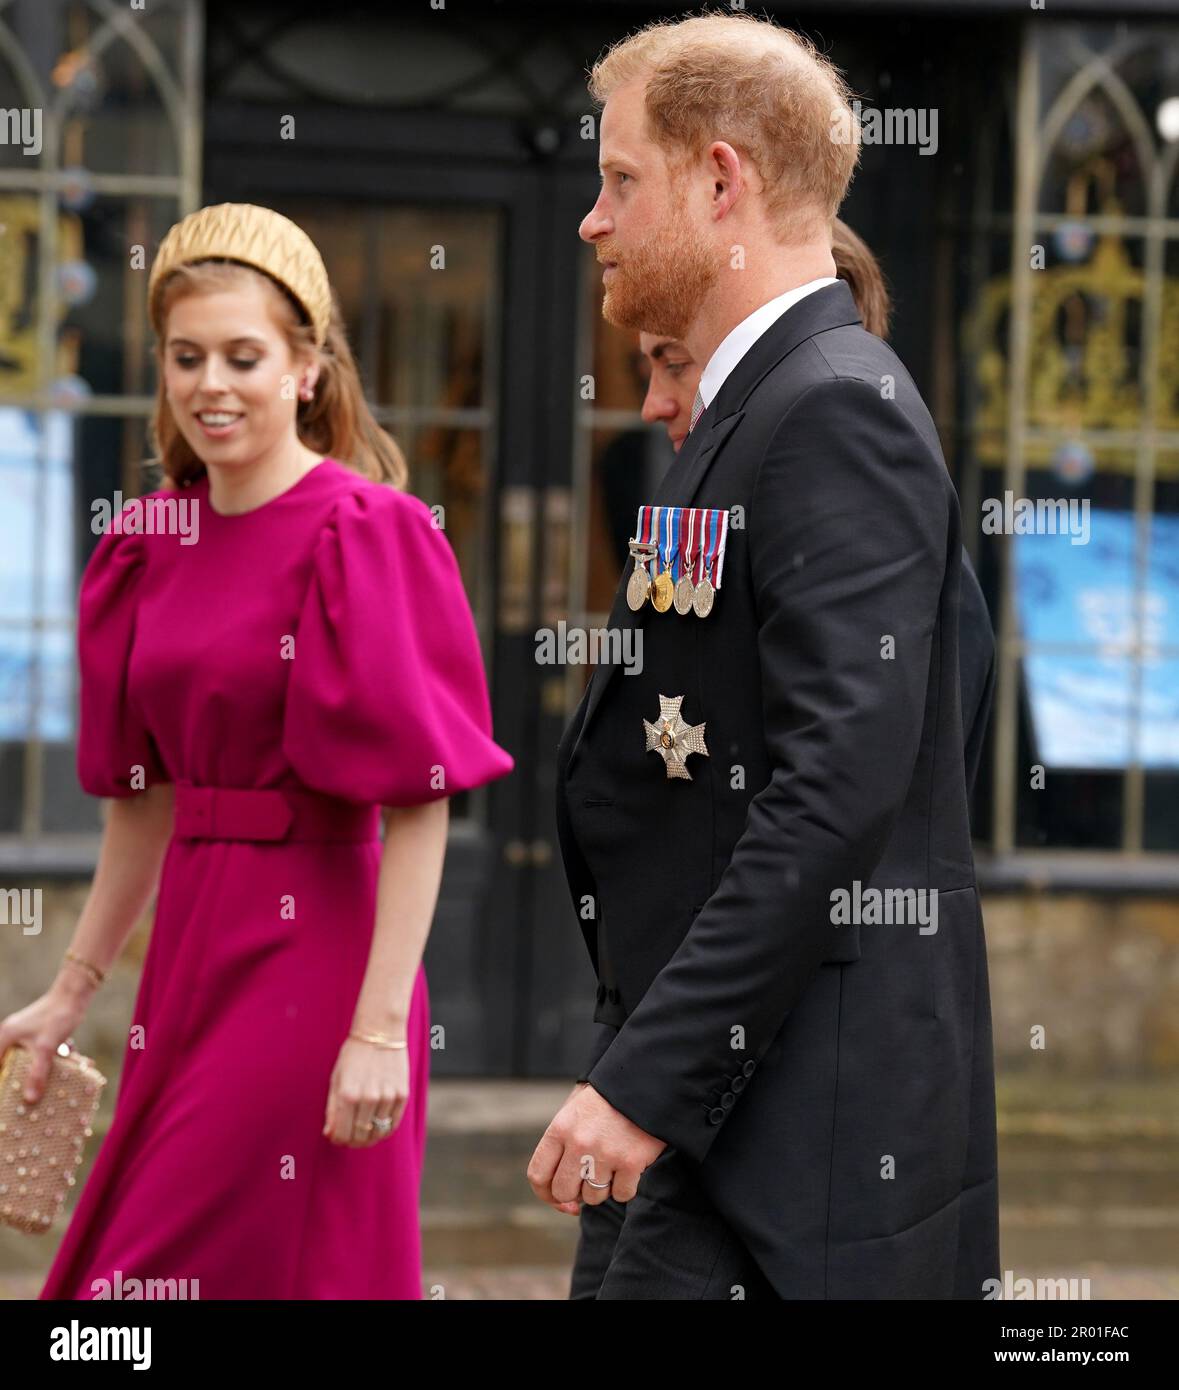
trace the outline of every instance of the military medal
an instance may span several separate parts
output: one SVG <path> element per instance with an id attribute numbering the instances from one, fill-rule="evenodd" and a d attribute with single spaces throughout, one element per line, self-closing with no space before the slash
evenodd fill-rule
<path id="1" fill-rule="evenodd" d="M 646 751 L 658 751 L 664 760 L 667 778 L 693 780 L 686 766 L 686 758 L 691 752 L 709 756 L 704 739 L 705 722 L 695 725 L 686 724 L 679 713 L 684 696 L 669 697 L 659 694 L 660 714 L 657 724 L 643 719 L 646 736 Z"/>
<path id="2" fill-rule="evenodd" d="M 674 605 L 678 614 L 685 615 L 690 611 L 703 618 L 709 615 L 720 590 L 729 519 L 727 509 L 639 505 L 635 538 L 628 543 L 636 562 L 627 586 L 627 599 L 631 608 L 637 612 L 649 596 L 656 611 L 665 612 Z M 654 557 L 654 578 L 648 570 L 648 561 Z M 658 552 L 662 551 L 662 570 Z"/>
<path id="3" fill-rule="evenodd" d="M 635 563 L 627 585 L 626 595 L 628 604 L 632 611 L 638 611 L 649 596 L 651 585 L 650 577 L 646 567 L 648 558 L 657 553 L 657 547 L 642 547 L 642 543 L 631 538 L 630 549 Z"/>
<path id="4" fill-rule="evenodd" d="M 648 538 L 644 526 L 644 518 L 642 508 L 640 510 L 636 536 L 628 541 L 630 553 L 634 560 L 634 566 L 627 585 L 626 595 L 628 604 L 632 611 L 639 611 L 649 595 L 651 588 L 651 580 L 647 567 L 648 560 L 657 555 L 659 547 Z"/>
<path id="5" fill-rule="evenodd" d="M 696 615 L 702 618 L 708 616 L 712 609 L 714 598 L 714 589 L 706 571 L 704 576 L 695 589 L 692 607 Z"/>
<path id="6" fill-rule="evenodd" d="M 678 614 L 685 615 L 693 605 L 695 586 L 692 578 L 695 526 L 698 509 L 684 509 L 685 514 L 681 521 L 681 529 L 686 524 L 687 532 L 686 543 L 684 547 L 684 560 L 683 571 L 675 587 L 674 605 Z"/>
<path id="7" fill-rule="evenodd" d="M 636 527 L 636 535 L 628 540 L 628 545 L 634 564 L 626 589 L 627 602 L 632 611 L 639 611 L 651 593 L 652 581 L 647 566 L 649 560 L 658 554 L 658 546 L 652 539 L 652 533 L 648 530 L 649 510 L 640 506 Z"/>
<path id="8" fill-rule="evenodd" d="M 727 535 L 729 515 L 727 511 L 708 511 L 706 519 L 705 538 L 702 550 L 703 577 L 696 586 L 693 602 L 693 611 L 701 618 L 707 617 L 712 610 L 715 594 L 719 590 Z M 709 577 L 715 573 L 715 582 Z"/>
<path id="9" fill-rule="evenodd" d="M 665 612 L 673 605 L 674 585 L 671 570 L 671 519 L 672 508 L 657 508 L 656 512 L 662 514 L 657 524 L 664 523 L 667 529 L 667 539 L 664 549 L 664 569 L 658 576 L 653 585 L 651 599 L 654 608 L 660 612 Z"/>

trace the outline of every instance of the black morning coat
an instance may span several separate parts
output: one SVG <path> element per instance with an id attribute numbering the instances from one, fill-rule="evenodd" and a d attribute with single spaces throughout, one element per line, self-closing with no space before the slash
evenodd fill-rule
<path id="1" fill-rule="evenodd" d="M 908 372 L 887 344 L 866 331 L 843 281 L 810 293 L 774 322 L 732 370 L 649 502 L 732 510 L 721 587 L 708 617 L 627 606 L 628 559 L 607 624 L 642 629 L 642 670 L 599 664 L 557 750 L 557 818 L 565 871 L 599 984 L 589 1082 L 616 1110 L 693 1161 L 705 1192 L 783 1298 L 979 1298 L 999 1271 L 993 1054 L 985 945 L 969 828 L 967 778 L 974 778 L 993 680 L 993 640 L 983 599 L 961 548 L 959 506 L 932 420 Z M 690 779 L 668 779 L 659 751 L 647 751 L 643 721 L 659 719 L 659 695 L 682 696 L 682 719 L 703 725 L 708 755 L 687 754 Z M 866 889 L 937 890 L 937 926 L 865 920 Z M 860 924 L 833 923 L 834 892 L 861 903 Z M 966 648 L 960 682 L 960 589 Z"/>

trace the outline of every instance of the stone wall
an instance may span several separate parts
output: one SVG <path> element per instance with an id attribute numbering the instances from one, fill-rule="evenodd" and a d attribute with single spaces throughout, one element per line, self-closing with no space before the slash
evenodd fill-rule
<path id="1" fill-rule="evenodd" d="M 1179 900 L 1090 894 L 988 894 L 984 902 L 997 1066 L 1003 1073 L 1101 1079 L 1162 1077 L 1179 1073 Z M 28 1002 L 48 984 L 67 945 L 88 887 L 84 882 L 57 883 L 44 892 L 42 934 L 24 937 L 18 925 L 0 928 L 6 935 L 1 955 L 0 1016 Z M 75 1041 L 114 1081 L 123 1053 L 142 961 L 149 938 L 150 913 L 138 924 L 108 981 L 95 996 Z M 1032 1028 L 1042 1026 L 1045 1045 L 1041 1051 L 1031 1046 Z"/>
<path id="2" fill-rule="evenodd" d="M 988 951 L 997 1068 L 1016 1074 L 1034 1069 L 1044 1075 L 1103 1078 L 1158 1078 L 1179 1071 L 1179 901 L 1173 898 L 1082 894 L 1024 894 L 985 896 L 983 905 Z M 1044 1031 L 1044 1050 L 1031 1047 L 1031 1029 L 1040 1024 Z"/>

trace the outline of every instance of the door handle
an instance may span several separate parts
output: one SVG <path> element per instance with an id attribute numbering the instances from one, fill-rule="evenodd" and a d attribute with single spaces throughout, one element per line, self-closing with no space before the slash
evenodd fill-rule
<path id="1" fill-rule="evenodd" d="M 535 489 L 525 486 L 507 486 L 502 489 L 500 500 L 500 561 L 498 626 L 501 633 L 518 635 L 527 632 L 533 621 L 533 574 L 537 502 Z"/>

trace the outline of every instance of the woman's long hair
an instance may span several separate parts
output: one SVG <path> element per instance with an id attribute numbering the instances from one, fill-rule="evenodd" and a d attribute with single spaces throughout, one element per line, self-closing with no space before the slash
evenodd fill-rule
<path id="1" fill-rule="evenodd" d="M 316 349 L 312 328 L 295 299 L 269 275 L 241 263 L 225 260 L 207 260 L 176 268 L 163 283 L 161 313 L 164 323 L 171 306 L 186 294 L 229 290 L 251 276 L 265 284 L 276 308 L 276 316 L 293 355 L 309 352 L 318 359 L 320 370 L 311 401 L 297 401 L 296 430 L 301 442 L 321 455 L 333 458 L 367 478 L 389 482 L 403 491 L 408 483 L 408 463 L 396 442 L 376 421 L 365 398 L 334 292 L 330 320 L 324 344 Z M 152 428 L 159 465 L 172 487 L 184 487 L 205 474 L 205 468 L 176 425 L 164 389 L 163 341 L 157 344 L 158 384 Z"/>
<path id="2" fill-rule="evenodd" d="M 847 281 L 866 329 L 882 339 L 887 339 L 890 308 L 890 300 L 879 264 L 867 244 L 843 221 L 836 217 L 832 224 L 832 251 L 838 278 Z"/>

